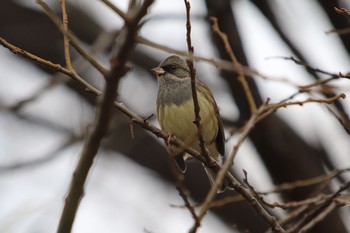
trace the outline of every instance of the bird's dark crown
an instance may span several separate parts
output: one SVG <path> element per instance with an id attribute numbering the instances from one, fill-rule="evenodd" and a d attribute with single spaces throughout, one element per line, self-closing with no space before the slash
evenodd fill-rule
<path id="1" fill-rule="evenodd" d="M 189 68 L 185 61 L 183 60 L 179 57 L 175 55 L 172 55 L 164 60 L 159 66 L 159 67 L 164 69 L 164 71 L 174 75 L 180 78 L 190 77 L 190 73 Z"/>

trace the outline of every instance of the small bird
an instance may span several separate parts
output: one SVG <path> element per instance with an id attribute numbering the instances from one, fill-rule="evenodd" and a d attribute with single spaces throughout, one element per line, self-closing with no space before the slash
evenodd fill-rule
<path id="1" fill-rule="evenodd" d="M 157 106 L 158 120 L 162 130 L 171 135 L 173 135 L 182 140 L 185 144 L 201 153 L 196 125 L 193 123 L 195 118 L 194 109 L 194 105 L 192 95 L 190 70 L 186 62 L 176 55 L 172 55 L 160 63 L 160 65 L 152 70 L 158 78 L 158 87 Z M 223 127 L 218 108 L 213 95 L 209 89 L 203 82 L 196 80 L 196 88 L 201 119 L 202 135 L 205 141 L 205 145 L 210 155 L 221 165 L 224 154 L 225 154 L 224 135 Z M 182 148 L 172 148 L 175 155 L 175 160 L 179 169 L 183 172 L 187 171 L 185 161 L 189 156 L 185 157 Z M 213 184 L 215 177 L 215 173 L 203 165 L 208 175 L 210 183 Z M 224 191 L 225 185 L 218 191 Z"/>

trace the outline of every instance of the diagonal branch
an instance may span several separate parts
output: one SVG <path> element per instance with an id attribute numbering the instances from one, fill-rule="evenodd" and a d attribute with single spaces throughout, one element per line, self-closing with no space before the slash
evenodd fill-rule
<path id="1" fill-rule="evenodd" d="M 211 17 L 210 19 L 213 25 L 213 31 L 218 34 L 224 44 L 226 50 L 232 62 L 233 67 L 237 67 L 238 79 L 242 86 L 246 95 L 250 108 L 251 114 L 253 114 L 257 109 L 257 107 L 253 97 L 252 93 L 246 80 L 246 78 L 244 74 L 243 67 L 238 61 L 230 45 L 228 38 L 226 34 L 220 30 L 218 23 L 218 19 L 214 17 Z"/>

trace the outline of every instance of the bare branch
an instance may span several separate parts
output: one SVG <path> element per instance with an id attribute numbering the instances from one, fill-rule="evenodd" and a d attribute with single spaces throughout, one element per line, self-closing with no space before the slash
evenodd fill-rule
<path id="1" fill-rule="evenodd" d="M 199 145 L 201 150 L 202 155 L 206 158 L 208 158 L 209 157 L 208 152 L 205 146 L 205 140 L 202 134 L 202 130 L 200 112 L 200 106 L 199 106 L 197 93 L 196 86 L 196 71 L 193 64 L 193 58 L 194 50 L 191 39 L 191 29 L 190 10 L 191 6 L 189 0 L 184 0 L 184 1 L 186 8 L 186 30 L 187 28 L 186 38 L 188 50 L 188 58 L 187 62 L 190 70 L 191 78 L 191 83 L 192 95 L 194 107 L 194 112 L 195 118 L 193 122 L 196 125 L 197 129 L 197 133 L 199 141 Z"/>
<path id="2" fill-rule="evenodd" d="M 68 38 L 71 44 L 85 59 L 89 61 L 91 65 L 95 67 L 99 72 L 105 76 L 107 74 L 107 70 L 101 65 L 81 46 L 82 44 L 78 38 L 74 36 L 71 32 L 67 31 L 62 25 L 61 21 L 47 5 L 46 3 L 45 3 L 41 0 L 36 0 L 36 1 L 45 11 L 48 16 L 58 29 L 60 30 L 62 34 Z"/>
<path id="3" fill-rule="evenodd" d="M 73 67 L 71 62 L 70 49 L 70 40 L 67 34 L 68 33 L 64 34 L 64 49 L 65 55 L 66 65 L 69 70 L 73 70 Z M 66 0 L 60 0 L 61 5 L 62 13 L 63 29 L 67 32 L 68 32 L 68 17 L 66 9 Z"/>
<path id="4" fill-rule="evenodd" d="M 350 186 L 350 182 L 346 183 L 343 187 L 339 188 L 337 192 L 336 192 L 328 198 L 327 199 L 324 203 L 319 206 L 316 207 L 314 211 L 310 212 L 310 214 L 306 215 L 302 221 L 298 224 L 294 226 L 291 232 L 304 232 L 308 229 L 315 225 L 315 224 L 321 220 L 331 212 L 336 206 L 333 202 L 341 193 L 343 191 L 349 188 Z"/>
<path id="5" fill-rule="evenodd" d="M 208 210 L 216 194 L 216 191 L 220 186 L 225 177 L 229 178 L 230 184 L 236 191 L 242 195 L 257 212 L 257 214 L 265 220 L 275 232 L 285 232 L 283 228 L 278 224 L 276 217 L 270 215 L 264 208 L 260 203 L 254 196 L 250 190 L 242 184 L 234 177 L 230 175 L 229 170 L 233 162 L 233 158 L 238 151 L 238 150 L 247 137 L 249 133 L 253 128 L 258 120 L 261 113 L 265 111 L 268 105 L 263 105 L 257 109 L 246 124 L 238 141 L 234 147 L 231 153 L 219 171 L 215 180 L 214 184 L 212 188 L 208 194 L 204 202 L 199 215 L 199 219 L 202 219 Z"/>
<path id="6" fill-rule="evenodd" d="M 199 220 L 194 208 L 191 204 L 189 200 L 190 194 L 189 190 L 186 187 L 185 182 L 185 178 L 183 173 L 181 173 L 177 167 L 174 156 L 171 156 L 171 168 L 176 180 L 176 186 L 180 196 L 183 200 L 185 204 L 185 206 L 189 211 L 195 222 L 199 225 L 200 225 L 200 220 Z"/>
<path id="7" fill-rule="evenodd" d="M 234 67 L 238 67 L 238 78 L 241 83 L 245 93 L 250 106 L 250 110 L 252 115 L 257 109 L 257 107 L 250 89 L 245 77 L 244 74 L 242 66 L 238 61 L 236 57 L 233 52 L 226 34 L 220 30 L 217 18 L 213 17 L 210 18 L 210 19 L 213 25 L 213 31 L 218 34 L 221 39 L 223 42 L 226 50 L 229 55 Z"/>

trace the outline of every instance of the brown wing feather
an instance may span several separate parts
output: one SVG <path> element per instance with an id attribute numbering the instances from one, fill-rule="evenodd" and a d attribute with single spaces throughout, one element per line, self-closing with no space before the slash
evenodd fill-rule
<path id="1" fill-rule="evenodd" d="M 210 90 L 206 85 L 206 84 L 198 80 L 197 83 L 197 89 L 201 91 L 205 92 L 209 102 L 213 103 L 213 108 L 215 112 L 218 124 L 218 132 L 215 139 L 216 146 L 220 155 L 223 156 L 225 155 L 225 139 L 222 121 L 219 112 L 219 110 L 213 95 Z"/>

